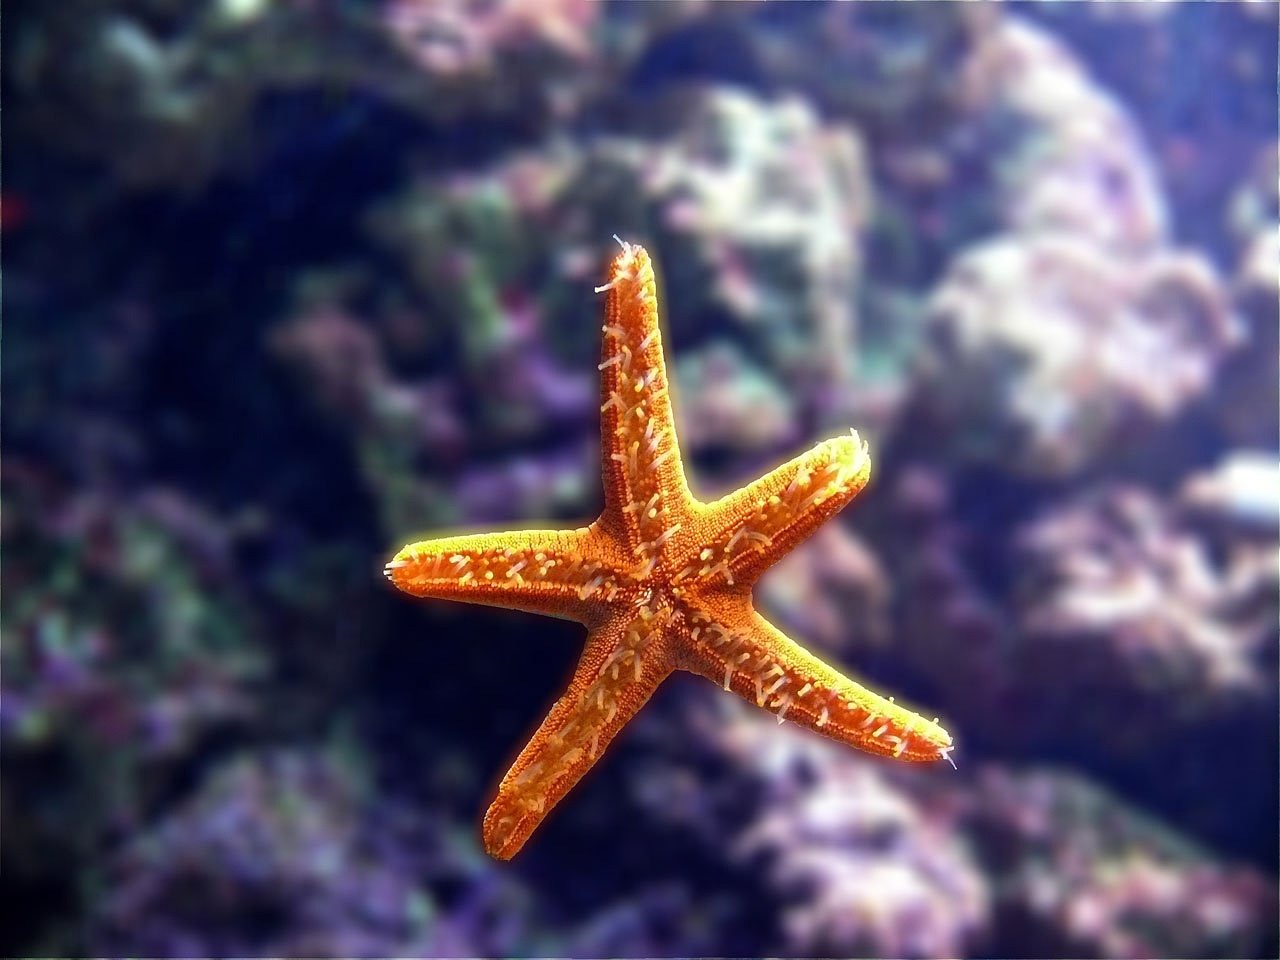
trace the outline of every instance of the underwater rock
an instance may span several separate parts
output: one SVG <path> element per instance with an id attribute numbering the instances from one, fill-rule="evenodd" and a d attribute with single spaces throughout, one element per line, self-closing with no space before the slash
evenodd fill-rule
<path id="1" fill-rule="evenodd" d="M 869 545 L 842 523 L 829 523 L 777 564 L 762 581 L 758 595 L 763 604 L 789 632 L 824 649 L 854 660 L 857 653 L 888 641 L 891 586 L 888 575 Z"/>
<path id="2" fill-rule="evenodd" d="M 833 751 L 805 768 L 811 782 L 778 795 L 766 810 L 734 843 L 735 855 L 763 865 L 768 881 L 785 905 L 781 912 L 788 950 L 810 955 L 863 955 L 909 957 L 964 956 L 987 921 L 987 887 L 955 836 L 943 824 L 929 820 L 907 794 L 891 786 L 870 763 L 852 758 L 841 764 Z"/>
<path id="3" fill-rule="evenodd" d="M 1062 503 L 1018 533 L 1018 615 L 1025 655 L 1019 658 L 1022 683 L 1071 691 L 1070 675 L 1090 676 L 1088 724 L 1102 732 L 1138 715 L 1147 723 L 1186 725 L 1207 712 L 1237 707 L 1240 700 L 1260 702 L 1272 686 L 1280 578 L 1277 544 L 1236 542 L 1231 550 L 1212 550 L 1165 505 L 1143 489 L 1112 485 Z M 1204 483 L 1192 485 L 1191 492 L 1206 491 Z"/>
<path id="4" fill-rule="evenodd" d="M 1220 864 L 1155 822 L 1079 777 L 1053 772 L 1014 773 L 993 768 L 982 773 L 963 824 L 991 880 L 1000 955 L 1113 956 L 1265 956 L 1275 946 L 1276 888 L 1249 868 Z"/>
<path id="5" fill-rule="evenodd" d="M 682 449 L 696 456 L 708 450 L 743 455 L 785 448 L 796 443 L 795 414 L 790 399 L 773 379 L 730 342 L 717 341 L 700 351 L 690 351 L 674 358 L 679 401 L 675 412 Z"/>
<path id="6" fill-rule="evenodd" d="M 1096 84 L 1074 55 L 1048 32 L 1015 15 L 1003 14 L 988 27 L 975 33 L 973 48 L 959 75 L 965 104 L 976 116 L 986 152 L 994 162 L 995 201 L 1005 227 L 1019 233 L 1065 233 L 1088 240 L 1114 253 L 1148 253 L 1164 245 L 1167 218 L 1154 165 L 1142 142 L 1137 127 L 1117 101 Z"/>
<path id="7" fill-rule="evenodd" d="M 110 858 L 108 891 L 97 906 L 89 938 L 96 951 L 164 956 L 247 956 L 498 955 L 513 950 L 523 934 L 520 902 L 480 856 L 440 823 L 430 823 L 370 797 L 358 765 L 338 754 L 296 749 L 241 755 L 214 769 L 195 793 Z"/>
<path id="8" fill-rule="evenodd" d="M 54 151 L 101 161 L 124 185 L 196 188 L 218 173 L 244 165 L 273 142 L 256 114 L 293 96 L 304 111 L 308 94 L 322 93 L 336 101 L 374 101 L 429 124 L 449 125 L 477 119 L 530 131 L 563 120 L 590 91 L 595 77 L 591 31 L 600 5 L 583 0 L 378 0 L 372 3 L 327 5 L 213 0 L 182 4 L 133 0 L 109 4 L 79 1 L 39 6 L 15 28 L 16 61 L 9 75 L 22 102 L 35 108 L 17 110 L 13 123 Z"/>
<path id="9" fill-rule="evenodd" d="M 749 879 L 758 892 L 743 891 L 742 898 L 765 897 L 761 906 L 745 921 L 760 927 L 756 942 L 774 942 L 770 951 L 785 955 L 942 957 L 966 955 L 984 936 L 988 919 L 988 895 L 984 879 L 945 815 L 893 781 L 876 761 L 786 724 L 781 726 L 733 702 L 689 701 L 635 790 L 656 821 L 686 832 L 708 856 L 728 862 L 737 876 Z"/>
<path id="10" fill-rule="evenodd" d="M 956 260 L 931 299 L 917 372 L 917 399 L 935 434 L 945 438 L 949 451 L 965 459 L 989 462 L 1033 476 L 1069 476 L 1130 442 L 1133 435 L 1168 420 L 1210 389 L 1219 363 L 1241 334 L 1213 268 L 1203 259 L 1190 253 L 1162 253 L 1136 262 L 1118 259 L 1090 241 L 1057 233 L 1002 237 L 968 250 Z"/>

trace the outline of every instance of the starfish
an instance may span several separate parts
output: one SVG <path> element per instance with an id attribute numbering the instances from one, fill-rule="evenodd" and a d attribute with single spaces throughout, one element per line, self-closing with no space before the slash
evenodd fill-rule
<path id="1" fill-rule="evenodd" d="M 825 442 L 716 502 L 702 503 L 689 491 L 676 437 L 661 339 L 652 262 L 643 247 L 620 241 L 608 280 L 596 293 L 607 292 L 600 373 L 603 514 L 588 526 L 569 530 L 525 530 L 456 536 L 411 543 L 386 564 L 386 574 L 396 587 L 415 596 L 467 601 L 568 618 L 584 624 L 590 632 L 571 681 L 500 784 L 482 825 L 485 848 L 497 859 L 510 859 L 670 674 L 679 669 L 697 673 L 776 715 L 863 750 L 908 761 L 950 760 L 951 738 L 942 727 L 853 682 L 788 638 L 752 607 L 752 586 L 764 571 L 847 504 L 870 479 L 870 452 L 854 431 Z"/>

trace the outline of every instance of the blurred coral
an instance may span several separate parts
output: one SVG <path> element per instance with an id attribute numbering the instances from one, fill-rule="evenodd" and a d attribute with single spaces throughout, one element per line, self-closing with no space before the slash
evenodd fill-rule
<path id="1" fill-rule="evenodd" d="M 588 0 L 451 0 L 385 0 L 381 15 L 396 41 L 426 72 L 453 78 L 463 75 L 471 82 L 503 65 L 503 61 L 530 48 L 542 48 L 581 61 L 593 54 L 587 32 L 599 9 Z"/>
<path id="2" fill-rule="evenodd" d="M 881 564 L 868 545 L 842 524 L 834 523 L 817 532 L 809 541 L 778 563 L 761 584 L 761 599 L 796 635 L 849 657 L 869 646 L 884 643 L 888 636 L 890 593 L 890 581 Z"/>
<path id="3" fill-rule="evenodd" d="M 772 104 L 725 88 L 704 94 L 694 91 L 669 98 L 658 106 L 662 129 L 672 130 L 643 157 L 636 172 L 661 231 L 663 255 L 681 264 L 680 288 L 699 291 L 700 301 L 680 304 L 683 311 L 695 312 L 704 297 L 728 313 L 752 347 L 796 393 L 820 403 L 819 387 L 832 395 L 849 384 L 849 362 L 858 342 L 854 296 L 862 259 L 858 237 L 868 217 L 871 197 L 866 158 L 860 138 L 851 128 L 823 124 L 813 110 L 797 99 Z"/>
<path id="4" fill-rule="evenodd" d="M 930 821 L 905 793 L 895 789 L 868 765 L 841 764 L 834 755 L 799 759 L 798 777 L 814 781 L 776 797 L 764 813 L 734 844 L 739 855 L 763 860 L 769 881 L 787 903 L 793 891 L 803 894 L 782 909 L 788 951 L 808 955 L 863 955 L 909 957 L 959 956 L 965 954 L 986 921 L 986 886 L 945 822 Z"/>
<path id="5" fill-rule="evenodd" d="M 205 0 L 190 4 L 128 0 L 108 5 L 77 0 L 46 8 L 17 28 L 18 60 L 10 74 L 21 97 L 41 103 L 38 111 L 21 113 L 16 122 L 53 149 L 102 158 L 123 182 L 141 187 L 174 184 L 191 189 L 229 167 L 242 166 L 262 149 L 263 141 L 245 134 L 271 100 L 318 89 L 335 96 L 380 100 L 433 122 L 449 123 L 484 114 L 516 124 L 549 123 L 565 116 L 588 89 L 591 31 L 599 6 L 586 0 L 379 0 L 366 4 Z"/>
<path id="6" fill-rule="evenodd" d="M 1219 865 L 1171 833 L 1080 778 L 1052 772 L 1016 773 L 992 770 L 983 774 L 972 796 L 965 824 L 992 878 L 1000 927 L 1006 933 L 1005 955 L 1048 954 L 1067 956 L 1264 956 L 1274 945 L 1277 891 L 1247 868 Z"/>
<path id="7" fill-rule="evenodd" d="M 1241 335 L 1214 271 L 1202 258 L 1185 254 L 1162 254 L 1138 262 L 1124 260 L 1085 240 L 1047 233 L 994 240 L 961 254 L 932 298 L 918 372 L 920 401 L 957 454 L 1011 466 L 1032 475 L 1068 475 L 1119 449 L 1133 434 L 1172 417 L 1211 388 L 1215 368 Z"/>
<path id="8" fill-rule="evenodd" d="M 1213 401 L 1213 408 L 1228 435 L 1238 444 L 1273 447 L 1280 432 L 1280 407 L 1275 402 L 1276 371 L 1280 366 L 1280 185 L 1280 145 L 1273 144 L 1261 153 L 1245 181 L 1237 187 L 1231 204 L 1229 221 L 1240 250 L 1231 286 L 1236 307 L 1245 327 L 1244 343 L 1228 358 L 1221 379 L 1221 388 Z"/>
<path id="9" fill-rule="evenodd" d="M 1117 253 L 1144 253 L 1162 244 L 1166 230 L 1166 216 L 1153 164 L 1142 146 L 1136 125 L 1116 102 L 1096 84 L 1071 53 L 1043 29 L 1010 14 L 979 33 L 972 52 L 960 73 L 965 106 L 979 114 L 985 135 L 994 138 L 992 155 L 997 161 L 995 176 L 1004 224 L 1016 233 L 1068 233 Z"/>
<path id="10" fill-rule="evenodd" d="M 108 953 L 134 952 L 157 956 L 282 956 L 495 955 L 508 953 L 521 940 L 523 903 L 517 891 L 441 826 L 374 800 L 360 770 L 340 755 L 295 750 L 261 753 L 230 760 L 211 773 L 195 795 L 115 855 L 108 872 L 109 891 L 96 910 L 91 942 Z M 448 915 L 441 915 L 441 899 L 451 902 Z"/>
<path id="11" fill-rule="evenodd" d="M 1154 497 L 1140 490 L 1116 486 L 1063 505 L 1020 532 L 1020 626 L 1029 650 L 1022 676 L 1034 684 L 1030 669 L 1061 677 L 1064 669 L 1089 670 L 1096 679 L 1091 686 L 1091 717 L 1105 730 L 1135 708 L 1134 697 L 1150 700 L 1141 713 L 1156 717 L 1162 707 L 1192 716 L 1238 697 L 1258 696 L 1268 688 L 1264 666 L 1274 666 L 1280 583 L 1280 543 L 1238 548 L 1227 555 L 1211 555 L 1204 542 L 1183 528 Z M 1191 489 L 1206 491 L 1204 482 Z"/>
<path id="12" fill-rule="evenodd" d="M 680 401 L 675 410 L 681 445 L 696 454 L 709 450 L 728 450 L 737 455 L 745 455 L 792 446 L 799 439 L 795 434 L 795 413 L 790 399 L 773 379 L 730 343 L 719 341 L 701 351 L 682 356 L 676 361 L 676 378 Z"/>
<path id="13" fill-rule="evenodd" d="M 94 862 L 112 836 L 139 828 L 159 797 L 170 791 L 209 739 L 257 720 L 257 692 L 267 666 L 260 651 L 239 641 L 254 623 L 244 590 L 231 575 L 228 530 L 179 494 L 165 490 L 150 490 L 128 500 L 114 500 L 100 493 L 60 491 L 50 477 L 8 456 L 2 478 L 6 512 L 3 576 L 0 733 L 6 772 L 2 794 L 7 827 L 5 870 L 15 880 L 60 888 L 68 862 Z M 55 780 L 40 771 L 60 771 Z"/>

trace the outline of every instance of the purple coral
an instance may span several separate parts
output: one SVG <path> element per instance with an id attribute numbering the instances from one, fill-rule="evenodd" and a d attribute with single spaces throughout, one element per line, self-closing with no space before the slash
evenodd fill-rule
<path id="1" fill-rule="evenodd" d="M 738 853 L 762 863 L 770 883 L 785 902 L 782 920 L 789 950 L 808 955 L 869 955 L 907 957 L 964 956 L 986 923 L 987 891 L 980 875 L 946 823 L 930 819 L 907 794 L 891 786 L 871 763 L 816 750 L 800 763 L 799 784 L 781 792 L 734 844 Z"/>
<path id="2" fill-rule="evenodd" d="M 1264 956 L 1277 919 L 1275 889 L 1249 868 L 1220 865 L 1112 797 L 1081 780 L 1052 772 L 1020 774 L 991 770 L 982 777 L 972 796 L 966 827 L 992 879 L 997 911 L 1007 955 L 1045 954 L 1067 956 Z"/>
<path id="3" fill-rule="evenodd" d="M 1272 546 L 1215 558 L 1204 541 L 1178 523 L 1169 510 L 1150 494 L 1132 488 L 1112 487 L 1063 506 L 1025 528 L 1020 537 L 1020 620 L 1029 655 L 1024 662 L 1028 668 L 1053 672 L 1069 662 L 1094 664 L 1093 714 L 1116 721 L 1134 708 L 1133 697 L 1163 703 L 1178 713 L 1219 707 L 1234 697 L 1260 695 L 1266 687 L 1259 664 L 1274 646 L 1277 579 Z"/>
<path id="4" fill-rule="evenodd" d="M 518 942 L 520 905 L 477 856 L 465 857 L 443 832 L 398 809 L 374 803 L 362 787 L 360 774 L 333 757 L 304 751 L 278 751 L 234 760 L 213 773 L 195 795 L 114 856 L 109 871 L 110 893 L 98 904 L 91 939 L 98 951 L 166 956 L 232 955 L 253 956 L 310 955 L 317 956 L 442 955 L 507 953 Z M 439 901 L 448 890 L 448 908 Z"/>
<path id="5" fill-rule="evenodd" d="M 1041 234 L 997 240 L 963 253 L 932 297 L 927 318 L 927 339 L 918 362 L 918 399 L 931 425 L 963 457 L 1010 466 L 1031 475 L 1068 475 L 1117 451 L 1129 436 L 1171 418 L 1209 390 L 1217 366 L 1241 335 L 1213 269 L 1198 256 L 1162 255 L 1134 262 L 1117 259 L 1097 245 L 1065 235 Z"/>

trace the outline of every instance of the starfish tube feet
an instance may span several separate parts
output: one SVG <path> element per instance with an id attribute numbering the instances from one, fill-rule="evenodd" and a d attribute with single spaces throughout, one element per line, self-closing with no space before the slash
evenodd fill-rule
<path id="1" fill-rule="evenodd" d="M 689 624 L 702 627 L 687 647 L 683 666 L 759 707 L 773 712 L 780 722 L 791 721 L 868 752 L 910 761 L 950 760 L 953 739 L 935 720 L 929 720 L 859 685 L 793 642 L 757 613 L 744 622 L 727 603 L 711 599 L 688 617 Z"/>
<path id="2" fill-rule="evenodd" d="M 684 575 L 728 585 L 749 584 L 848 504 L 868 483 L 871 465 L 868 447 L 854 431 L 819 444 L 738 491 L 705 508 L 707 514 L 718 521 L 712 533 L 700 528 L 695 534 L 707 542 L 700 552 L 696 568 L 683 571 Z"/>
<path id="3" fill-rule="evenodd" d="M 663 350 L 652 261 L 642 247 L 623 242 L 601 291 L 606 297 L 599 375 L 603 512 L 588 528 L 457 535 L 414 543 L 397 552 L 384 571 L 397 588 L 416 596 L 483 603 L 574 619 L 588 627 L 587 642 L 571 682 L 501 782 L 483 822 L 487 852 L 500 859 L 511 858 L 674 669 L 696 671 L 773 715 L 873 753 L 904 760 L 950 760 L 951 739 L 944 729 L 852 681 L 790 640 L 754 610 L 750 591 L 761 574 L 853 499 L 870 479 L 870 452 L 856 433 L 825 441 L 736 492 L 708 505 L 693 497 L 686 483 L 672 411 Z"/>
<path id="4" fill-rule="evenodd" d="M 592 597 L 615 595 L 632 584 L 623 558 L 614 551 L 584 549 L 594 539 L 589 528 L 572 531 L 521 531 L 457 536 L 408 544 L 384 567 L 384 574 L 398 589 L 418 597 L 459 600 L 581 620 L 590 614 Z"/>
<path id="5" fill-rule="evenodd" d="M 602 359 L 600 363 L 601 460 L 605 489 L 605 510 L 600 522 L 618 534 L 634 557 L 651 568 L 660 561 L 675 530 L 677 508 L 690 500 L 675 431 L 662 346 L 652 263 L 644 248 L 623 243 L 623 251 L 614 259 L 602 331 Z"/>
<path id="6" fill-rule="evenodd" d="M 503 779 L 484 820 L 483 837 L 486 850 L 497 859 L 511 859 L 545 817 L 596 762 L 619 731 L 637 713 L 672 670 L 663 634 L 672 615 L 670 606 L 641 604 L 591 635 L 569 685 Z"/>

